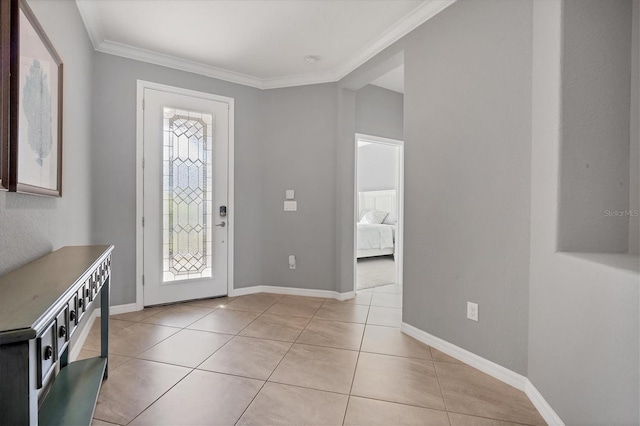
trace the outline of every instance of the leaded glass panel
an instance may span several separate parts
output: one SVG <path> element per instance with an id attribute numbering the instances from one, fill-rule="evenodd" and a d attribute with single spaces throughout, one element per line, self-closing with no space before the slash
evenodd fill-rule
<path id="1" fill-rule="evenodd" d="M 165 107 L 163 125 L 163 281 L 168 282 L 188 279 L 212 277 L 212 240 L 213 200 L 212 181 L 213 171 L 212 154 L 212 136 L 213 116 L 210 114 Z"/>

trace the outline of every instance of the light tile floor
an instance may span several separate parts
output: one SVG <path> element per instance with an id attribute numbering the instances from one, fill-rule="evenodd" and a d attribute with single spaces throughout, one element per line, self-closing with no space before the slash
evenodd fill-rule
<path id="1" fill-rule="evenodd" d="M 402 292 L 400 286 L 393 285 L 360 292 L 355 299 L 343 302 L 328 299 L 260 294 L 192 302 L 112 316 L 110 334 L 110 374 L 102 387 L 95 413 L 94 425 L 394 425 L 481 425 L 544 424 L 543 420 L 523 393 L 400 332 L 401 312 L 394 297 Z M 99 328 L 96 322 L 79 357 L 84 358 L 99 355 Z"/>

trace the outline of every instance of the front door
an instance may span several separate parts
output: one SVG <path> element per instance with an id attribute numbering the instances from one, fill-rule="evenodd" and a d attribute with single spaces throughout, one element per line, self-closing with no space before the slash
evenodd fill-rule
<path id="1" fill-rule="evenodd" d="M 143 289 L 145 306 L 217 296 L 227 295 L 227 224 L 229 123 L 229 104 L 221 101 L 145 88 L 143 104 L 143 169 L 143 251 Z"/>

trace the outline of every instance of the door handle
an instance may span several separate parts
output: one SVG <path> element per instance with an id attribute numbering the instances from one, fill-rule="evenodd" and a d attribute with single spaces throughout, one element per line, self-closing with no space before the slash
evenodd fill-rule
<path id="1" fill-rule="evenodd" d="M 226 226 L 226 222 L 222 221 L 221 223 L 214 225 L 217 227 L 224 227 Z"/>

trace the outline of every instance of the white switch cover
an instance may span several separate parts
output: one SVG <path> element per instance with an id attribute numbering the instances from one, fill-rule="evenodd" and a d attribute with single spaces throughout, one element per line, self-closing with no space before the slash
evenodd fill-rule
<path id="1" fill-rule="evenodd" d="M 291 190 L 286 190 L 286 194 L 285 198 L 288 200 L 293 200 L 295 198 L 294 191 L 295 190 L 289 189 Z"/>
<path id="2" fill-rule="evenodd" d="M 297 211 L 297 201 L 284 201 L 284 211 Z"/>

